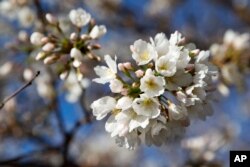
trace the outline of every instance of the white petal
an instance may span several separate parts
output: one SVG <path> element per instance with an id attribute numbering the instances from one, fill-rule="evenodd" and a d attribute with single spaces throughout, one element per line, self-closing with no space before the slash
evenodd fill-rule
<path id="1" fill-rule="evenodd" d="M 106 97 L 103 97 L 95 101 L 91 104 L 91 108 L 93 111 L 93 115 L 97 117 L 96 119 L 99 120 L 103 119 L 106 115 L 114 109 L 116 104 L 116 100 L 112 97 L 108 96 L 104 96 Z"/>
<path id="2" fill-rule="evenodd" d="M 116 60 L 116 56 L 114 61 L 110 56 L 111 55 L 106 55 L 105 54 L 104 59 L 108 66 L 111 70 L 113 73 L 117 73 L 117 67 Z"/>

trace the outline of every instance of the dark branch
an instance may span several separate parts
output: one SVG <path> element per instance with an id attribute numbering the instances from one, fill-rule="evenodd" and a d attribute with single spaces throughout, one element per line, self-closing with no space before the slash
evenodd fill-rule
<path id="1" fill-rule="evenodd" d="M 0 104 L 0 109 L 2 109 L 7 102 L 11 99 L 16 96 L 26 88 L 31 85 L 32 85 L 32 82 L 39 76 L 40 72 L 41 71 L 37 71 L 37 72 L 29 82 L 28 82 L 17 90 L 12 94 L 3 100 Z"/>

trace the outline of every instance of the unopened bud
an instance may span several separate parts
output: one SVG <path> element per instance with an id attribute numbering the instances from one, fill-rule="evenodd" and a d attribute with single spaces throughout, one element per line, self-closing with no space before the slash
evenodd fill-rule
<path id="1" fill-rule="evenodd" d="M 80 50 L 76 48 L 72 48 L 70 52 L 70 55 L 72 58 L 79 59 L 79 60 L 82 59 L 82 54 Z"/>
<path id="2" fill-rule="evenodd" d="M 53 55 L 52 55 L 48 57 L 47 56 L 44 60 L 44 64 L 48 64 L 47 65 L 55 63 L 59 58 L 59 56 L 55 54 Z"/>
<path id="3" fill-rule="evenodd" d="M 118 65 L 118 69 L 123 72 L 125 72 L 126 71 L 123 63 L 119 63 Z"/>
<path id="4" fill-rule="evenodd" d="M 92 39 L 95 39 L 99 38 L 104 35 L 107 31 L 106 27 L 103 25 L 97 26 L 99 25 L 95 25 L 92 29 L 89 35 Z"/>
<path id="5" fill-rule="evenodd" d="M 88 40 L 92 38 L 90 36 L 86 34 L 82 34 L 81 37 L 81 39 L 85 41 L 86 40 Z"/>
<path id="6" fill-rule="evenodd" d="M 18 39 L 21 41 L 25 41 L 23 42 L 28 41 L 28 37 L 29 39 L 28 35 L 26 31 L 20 31 L 18 34 Z"/>
<path id="7" fill-rule="evenodd" d="M 42 45 L 43 44 L 42 39 L 44 36 L 42 33 L 38 32 L 33 32 L 30 37 L 30 42 L 34 45 Z"/>
<path id="8" fill-rule="evenodd" d="M 139 84 L 135 82 L 132 84 L 133 89 L 134 88 L 140 87 L 139 86 Z"/>
<path id="9" fill-rule="evenodd" d="M 47 13 L 45 17 L 47 18 L 45 19 L 49 22 L 48 23 L 55 25 L 59 24 L 58 23 L 58 19 L 56 17 L 49 13 Z"/>
<path id="10" fill-rule="evenodd" d="M 70 38 L 71 41 L 76 41 L 78 37 L 76 33 L 74 32 L 75 33 L 71 33 Z"/>
<path id="11" fill-rule="evenodd" d="M 148 66 L 148 68 L 152 68 L 154 66 L 153 63 L 149 63 Z"/>
<path id="12" fill-rule="evenodd" d="M 92 47 L 92 49 L 100 49 L 101 47 L 101 45 L 99 44 L 95 44 L 91 45 Z"/>
<path id="13" fill-rule="evenodd" d="M 130 62 L 127 62 L 123 63 L 124 67 L 128 70 L 132 70 L 133 69 L 131 63 Z"/>
<path id="14" fill-rule="evenodd" d="M 30 81 L 34 75 L 33 71 L 31 69 L 27 68 L 26 68 L 23 73 L 23 77 L 25 81 Z"/>
<path id="15" fill-rule="evenodd" d="M 48 43 L 50 41 L 48 37 L 45 37 L 41 38 L 42 45 L 43 44 Z"/>
<path id="16" fill-rule="evenodd" d="M 121 93 L 123 96 L 127 96 L 128 94 L 128 89 L 124 88 L 123 88 L 121 92 Z"/>
<path id="17" fill-rule="evenodd" d="M 36 57 L 35 59 L 37 60 L 41 60 L 45 58 L 46 57 L 46 53 L 44 52 L 39 52 Z"/>
<path id="18" fill-rule="evenodd" d="M 136 71 L 135 72 L 136 76 L 139 78 L 143 77 L 144 73 L 144 71 L 140 69 Z"/>
<path id="19" fill-rule="evenodd" d="M 55 47 L 56 46 L 52 43 L 48 43 L 46 44 L 42 47 L 42 48 L 43 51 L 47 52 L 51 52 Z"/>

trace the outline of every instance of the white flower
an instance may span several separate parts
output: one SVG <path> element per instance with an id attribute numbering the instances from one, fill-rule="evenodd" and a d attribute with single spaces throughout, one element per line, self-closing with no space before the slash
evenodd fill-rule
<path id="1" fill-rule="evenodd" d="M 38 46 L 43 44 L 44 43 L 40 40 L 45 36 L 41 33 L 39 32 L 33 32 L 30 37 L 30 42 L 34 45 L 38 45 Z"/>
<path id="2" fill-rule="evenodd" d="M 77 26 L 77 27 L 81 27 L 87 25 L 89 22 L 91 18 L 91 15 L 84 10 L 80 8 L 72 10 L 71 10 L 69 14 L 69 17 L 72 23 L 73 24 Z"/>
<path id="3" fill-rule="evenodd" d="M 89 35 L 91 38 L 95 39 L 99 38 L 105 34 L 106 34 L 107 30 L 105 26 L 103 25 L 97 26 L 99 25 L 95 25 L 92 29 Z"/>
<path id="4" fill-rule="evenodd" d="M 93 111 L 93 115 L 97 117 L 95 118 L 98 120 L 104 119 L 103 118 L 114 109 L 116 105 L 116 100 L 112 97 L 108 96 L 104 96 L 106 97 L 103 97 L 95 101 L 91 104 L 91 108 Z"/>
<path id="5" fill-rule="evenodd" d="M 231 30 L 227 30 L 224 36 L 224 40 L 223 38 L 224 43 L 228 45 L 231 45 L 236 48 L 234 49 L 242 50 L 247 49 L 249 47 L 250 43 L 250 34 L 248 33 L 240 34 Z"/>
<path id="6" fill-rule="evenodd" d="M 120 93 L 123 89 L 123 84 L 120 80 L 116 79 L 110 81 L 110 86 L 109 84 L 110 90 L 114 93 Z"/>
<path id="7" fill-rule="evenodd" d="M 206 64 L 210 55 L 210 52 L 208 51 L 200 51 L 200 52 L 196 58 L 196 63 L 201 63 Z"/>
<path id="8" fill-rule="evenodd" d="M 19 21 L 23 27 L 27 27 L 26 28 L 31 26 L 34 23 L 35 19 L 35 14 L 33 10 L 27 7 L 23 7 L 23 9 L 22 7 L 18 14 L 18 17 Z"/>
<path id="9" fill-rule="evenodd" d="M 90 84 L 90 83 L 89 79 L 85 78 L 80 81 L 77 80 L 77 74 L 76 74 L 72 71 L 70 71 L 67 77 L 67 78 L 64 83 L 64 87 L 65 87 L 67 91 L 66 96 L 66 100 L 71 103 L 74 103 L 78 101 L 82 94 L 83 90 L 83 88 L 87 88 Z"/>
<path id="10" fill-rule="evenodd" d="M 104 84 L 111 81 L 112 80 L 116 78 L 117 69 L 116 58 L 115 56 L 115 60 L 112 60 L 110 56 L 109 55 L 105 55 L 104 58 L 108 66 L 109 67 L 103 66 L 96 66 L 94 69 L 95 73 L 101 78 L 97 78 L 93 79 L 93 81 L 99 83 Z"/>
<path id="11" fill-rule="evenodd" d="M 176 45 L 180 42 L 182 42 L 185 38 L 182 37 L 181 33 L 180 33 L 177 31 L 174 32 L 176 33 L 171 34 L 169 41 L 171 45 Z"/>
<path id="12" fill-rule="evenodd" d="M 147 69 L 146 73 L 145 73 L 144 77 L 141 78 L 140 83 L 141 84 L 140 87 L 141 91 L 142 91 L 149 97 L 159 96 L 160 95 L 164 93 L 164 88 L 165 82 L 164 78 L 160 76 L 156 76 L 154 75 L 152 70 L 151 69 Z"/>
<path id="13" fill-rule="evenodd" d="M 171 59 L 171 58 L 167 56 L 163 56 L 161 57 L 157 60 L 156 61 L 156 67 L 155 67 L 157 72 L 158 72 L 162 75 L 168 77 L 170 77 L 174 75 L 176 71 L 176 61 L 175 59 Z"/>
<path id="14" fill-rule="evenodd" d="M 132 56 L 134 60 L 139 64 L 137 65 L 144 65 L 150 62 L 151 60 L 156 58 L 157 57 L 157 53 L 151 44 L 148 43 L 140 39 L 140 40 L 135 41 L 133 45 L 131 45 Z"/>
<path id="15" fill-rule="evenodd" d="M 182 120 L 186 118 L 187 116 L 187 109 L 183 106 L 173 104 L 175 103 L 170 103 L 168 107 L 169 115 L 170 119 L 178 120 Z"/>
<path id="16" fill-rule="evenodd" d="M 240 73 L 239 68 L 235 63 L 227 63 L 229 64 L 225 64 L 221 70 L 221 75 L 222 75 L 224 80 L 229 84 L 235 84 L 239 86 L 243 83 L 241 83 L 244 77 L 242 73 Z"/>
<path id="17" fill-rule="evenodd" d="M 166 88 L 170 90 L 177 90 L 181 88 L 181 87 L 185 87 L 190 85 L 191 84 L 193 80 L 191 79 L 193 79 L 191 74 L 183 71 L 184 70 L 180 70 L 176 72 L 174 76 L 167 78 L 166 83 Z"/>
<path id="18" fill-rule="evenodd" d="M 121 136 L 125 136 L 129 133 L 130 133 L 135 129 L 139 127 L 144 128 L 148 125 L 149 121 L 148 117 L 140 115 L 137 115 L 132 108 L 130 108 L 128 109 L 118 113 L 118 114 L 114 116 L 110 116 L 110 117 L 106 123 L 105 126 L 107 132 L 111 133 L 111 137 L 117 136 L 117 135 L 121 137 Z"/>
<path id="19" fill-rule="evenodd" d="M 132 105 L 133 99 L 132 98 L 127 96 L 124 96 L 120 98 L 117 102 L 116 108 L 118 109 L 125 110 L 131 107 Z"/>
<path id="20" fill-rule="evenodd" d="M 143 94 L 139 97 L 141 98 L 137 98 L 133 101 L 132 106 L 135 112 L 139 115 L 147 116 L 147 117 L 151 118 L 155 118 L 159 116 L 160 114 L 160 104 L 158 100 L 154 98 L 146 96 L 147 95 Z"/>
<path id="21" fill-rule="evenodd" d="M 156 35 L 154 39 L 150 38 L 151 42 L 158 54 L 158 57 L 162 56 L 166 54 L 167 54 L 169 45 L 169 42 L 164 33 L 160 33 L 156 34 Z"/>
<path id="22" fill-rule="evenodd" d="M 177 64 L 176 65 L 178 69 L 182 69 L 186 68 L 188 64 L 191 59 L 189 55 L 189 53 L 188 49 L 183 49 L 180 53 L 180 55 L 177 61 Z"/>
<path id="23" fill-rule="evenodd" d="M 126 149 L 134 150 L 136 146 L 140 144 L 140 138 L 138 136 L 137 131 L 132 131 L 134 132 L 129 133 L 125 136 L 119 137 L 118 135 L 116 138 L 116 143 L 119 145 L 117 146 L 128 148 Z"/>
<path id="24" fill-rule="evenodd" d="M 205 87 L 203 87 L 200 85 L 193 85 L 191 86 L 186 88 L 186 94 L 192 99 L 195 101 L 201 101 L 206 99 L 206 92 L 204 88 Z"/>

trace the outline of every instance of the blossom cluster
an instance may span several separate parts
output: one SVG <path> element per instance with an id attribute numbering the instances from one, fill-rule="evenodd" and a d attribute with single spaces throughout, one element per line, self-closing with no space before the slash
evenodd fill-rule
<path id="1" fill-rule="evenodd" d="M 229 91 L 228 86 L 233 85 L 237 86 L 238 89 L 241 90 L 245 87 L 245 83 L 244 79 L 246 74 L 249 74 L 250 68 L 250 56 L 249 52 L 250 40 L 250 34 L 246 33 L 240 34 L 231 30 L 229 30 L 225 32 L 222 44 L 213 44 L 210 49 L 211 51 L 212 57 L 212 61 L 219 67 L 221 71 L 220 72 L 220 82 L 221 82 L 218 87 L 220 92 L 224 95 L 228 95 Z"/>
<path id="2" fill-rule="evenodd" d="M 39 32 L 33 32 L 30 37 L 30 41 L 33 45 L 38 47 L 40 50 L 36 56 L 36 60 L 43 60 L 44 64 L 53 64 L 57 63 L 58 67 L 57 69 L 61 79 L 66 79 L 71 71 L 76 71 L 79 82 L 83 78 L 83 74 L 81 70 L 81 66 L 85 59 L 91 59 L 100 60 L 100 58 L 91 51 L 93 50 L 100 49 L 100 45 L 97 43 L 95 41 L 106 33 L 106 27 L 103 25 L 96 25 L 90 14 L 84 10 L 80 8 L 69 11 L 69 19 L 71 23 L 72 28 L 76 32 L 64 32 L 62 27 L 63 23 L 60 22 L 58 18 L 49 13 L 46 14 L 46 20 L 49 25 L 50 31 L 46 34 Z"/>
<path id="3" fill-rule="evenodd" d="M 99 78 L 96 78 L 92 81 L 102 84 L 108 83 L 111 91 L 115 96 L 105 96 L 95 101 L 91 104 L 91 108 L 96 119 L 100 120 L 109 115 L 109 117 L 105 125 L 106 132 L 111 133 L 111 137 L 115 137 L 118 144 L 129 149 L 133 149 L 142 142 L 148 145 L 155 145 L 159 146 L 182 135 L 185 127 L 189 125 L 190 119 L 197 118 L 204 119 L 212 113 L 211 102 L 212 98 L 211 94 L 213 91 L 213 79 L 217 74 L 217 70 L 209 61 L 209 52 L 196 49 L 195 45 L 190 43 L 185 45 L 185 40 L 180 33 L 177 31 L 171 35 L 169 39 L 162 33 L 157 34 L 154 38 L 150 38 L 150 42 L 145 41 L 140 39 L 135 41 L 130 47 L 135 63 L 126 62 L 117 64 L 117 58 L 113 59 L 108 54 L 104 58 L 107 66 L 96 66 L 94 69 Z"/>

